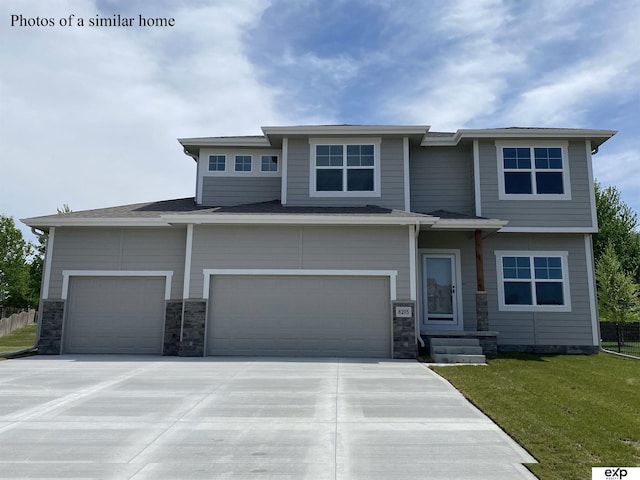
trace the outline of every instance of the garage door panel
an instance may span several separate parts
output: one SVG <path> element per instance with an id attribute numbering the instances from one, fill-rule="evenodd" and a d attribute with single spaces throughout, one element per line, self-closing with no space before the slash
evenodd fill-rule
<path id="1" fill-rule="evenodd" d="M 115 353 L 138 354 L 161 354 L 164 318 L 164 301 L 165 279 L 152 277 L 71 277 L 65 324 L 64 345 L 64 353 Z"/>
<path id="2" fill-rule="evenodd" d="M 207 351 L 209 355 L 264 355 L 357 356 L 390 357 L 390 327 L 389 282 L 386 277 L 244 276 L 219 276 L 212 279 L 211 284 L 207 338 Z"/>

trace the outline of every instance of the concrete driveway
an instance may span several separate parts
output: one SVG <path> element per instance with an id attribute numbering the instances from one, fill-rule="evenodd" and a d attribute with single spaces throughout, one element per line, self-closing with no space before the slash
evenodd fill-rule
<path id="1" fill-rule="evenodd" d="M 61 356 L 0 361 L 0 478 L 183 479 L 386 479 L 535 479 L 521 464 L 535 460 L 438 376 L 418 362 L 332 359 L 286 359 L 220 358 L 180 359 L 163 357 Z"/>

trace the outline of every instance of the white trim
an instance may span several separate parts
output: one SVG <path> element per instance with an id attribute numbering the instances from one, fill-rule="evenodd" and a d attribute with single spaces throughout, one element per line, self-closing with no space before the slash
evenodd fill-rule
<path id="1" fill-rule="evenodd" d="M 431 225 L 437 221 L 437 217 L 421 217 L 403 216 L 359 215 L 305 214 L 220 214 L 213 215 L 191 214 L 170 214 L 161 216 L 167 223 L 174 224 L 192 223 L 197 224 L 254 224 L 305 225 L 413 225 L 418 219 L 422 224 Z"/>
<path id="2" fill-rule="evenodd" d="M 326 125 L 305 125 L 301 126 L 266 126 L 260 127 L 266 136 L 273 135 L 372 135 L 424 135 L 431 127 L 427 125 Z"/>
<path id="3" fill-rule="evenodd" d="M 312 269 L 203 269 L 204 282 L 203 285 L 203 299 L 208 299 L 210 287 L 210 279 L 212 275 L 237 275 L 284 276 L 376 276 L 389 277 L 390 285 L 390 300 L 394 302 L 397 298 L 397 270 L 330 270 L 320 269 L 316 270 Z"/>
<path id="4" fill-rule="evenodd" d="M 45 251 L 45 262 L 44 269 L 43 286 L 43 290 L 42 299 L 47 301 L 49 294 L 50 280 L 51 276 L 52 262 L 53 251 L 55 235 L 55 227 L 51 227 L 48 234 Z"/>
<path id="5" fill-rule="evenodd" d="M 286 206 L 287 202 L 287 198 L 288 168 L 288 138 L 286 137 L 282 139 L 282 155 L 281 178 L 281 204 Z"/>
<path id="6" fill-rule="evenodd" d="M 190 284 L 191 270 L 191 265 L 193 245 L 193 240 L 194 224 L 187 224 L 187 230 L 185 252 L 184 276 L 183 289 L 183 299 L 188 299 L 189 297 Z"/>
<path id="7" fill-rule="evenodd" d="M 416 301 L 417 295 L 417 268 L 416 264 L 417 258 L 417 251 L 416 253 L 417 245 L 416 238 L 417 238 L 415 226 L 410 225 L 408 228 L 409 230 L 409 284 L 410 300 Z"/>
<path id="8" fill-rule="evenodd" d="M 590 140 L 586 140 L 587 169 L 588 174 L 588 178 L 590 189 L 590 198 L 592 222 L 592 226 L 597 233 L 598 227 L 597 215 L 594 184 L 594 180 L 592 160 L 592 149 Z"/>
<path id="9" fill-rule="evenodd" d="M 454 331 L 460 331 L 464 330 L 463 289 L 461 259 L 461 249 L 424 248 L 419 250 L 420 264 L 420 318 L 415 320 L 419 322 L 421 330 L 437 330 L 441 327 Z M 455 265 L 453 266 L 455 277 L 454 285 L 456 298 L 455 307 L 456 310 L 455 315 L 457 322 L 453 327 L 450 322 L 445 324 L 440 325 L 434 322 L 426 323 L 425 314 L 426 310 L 424 307 L 424 260 L 426 256 L 432 256 L 435 255 L 445 255 L 453 257 Z"/>
<path id="10" fill-rule="evenodd" d="M 161 277 L 165 277 L 166 281 L 165 286 L 165 300 L 170 300 L 171 294 L 171 280 L 172 282 L 173 271 L 151 271 L 113 270 L 63 270 L 62 274 L 63 276 L 62 292 L 61 299 L 66 300 L 68 295 L 69 283 L 69 278 L 73 276 L 90 277 L 152 277 L 156 276 Z"/>
<path id="11" fill-rule="evenodd" d="M 592 321 L 592 325 L 593 345 L 600 345 L 599 324 L 597 301 L 597 293 L 595 283 L 594 262 L 592 242 L 592 238 L 591 235 L 585 234 L 584 238 L 585 242 L 585 251 L 587 271 L 587 280 L 589 292 L 589 298 L 590 310 Z"/>
<path id="12" fill-rule="evenodd" d="M 496 257 L 496 261 L 498 300 L 498 311 L 537 312 L 572 312 L 568 262 L 568 251 L 520 250 L 496 250 L 494 253 Z M 504 282 L 502 264 L 502 258 L 506 256 L 535 257 L 560 257 L 562 262 L 562 280 L 564 300 L 564 305 L 506 305 L 504 297 Z M 536 282 L 533 265 L 531 265 L 531 279 L 524 279 L 531 283 L 533 289 Z M 532 300 L 535 301 L 535 293 L 532 291 Z"/>
<path id="13" fill-rule="evenodd" d="M 571 187 L 568 148 L 568 141 L 495 141 L 496 154 L 497 160 L 498 184 L 498 196 L 499 200 L 525 200 L 523 201 L 559 200 L 566 201 L 571 200 Z M 531 162 L 531 168 L 526 170 L 522 170 L 522 172 L 530 172 L 531 176 L 532 188 L 532 194 L 505 194 L 503 148 L 519 148 L 527 147 L 532 150 L 537 147 L 560 148 L 562 152 L 562 159 L 563 165 L 561 170 L 562 174 L 563 186 L 564 193 L 560 194 L 540 194 L 536 193 L 537 185 L 534 174 L 538 171 L 535 167 L 535 162 L 532 151 Z M 558 169 L 542 170 L 540 172 L 558 172 Z"/>
<path id="14" fill-rule="evenodd" d="M 536 128 L 498 128 L 496 129 L 461 129 L 451 136 L 445 137 L 429 137 L 425 136 L 421 142 L 421 146 L 455 146 L 464 138 L 469 138 L 473 139 L 486 138 L 490 139 L 501 138 L 507 139 L 529 138 L 537 139 L 542 138 L 558 139 L 577 138 L 599 138 L 603 139 L 602 143 L 615 135 L 618 131 L 610 130 L 572 129 Z"/>
<path id="15" fill-rule="evenodd" d="M 381 197 L 381 138 L 371 137 L 365 137 L 361 138 L 309 138 L 309 196 L 313 198 L 362 198 Z M 374 163 L 373 167 L 351 167 L 353 169 L 368 169 L 373 168 L 374 182 L 373 191 L 347 191 L 347 173 L 350 167 L 347 165 L 347 155 L 346 148 L 343 149 L 343 155 L 344 161 L 342 167 L 332 167 L 337 170 L 340 169 L 343 173 L 343 191 L 316 191 L 316 173 L 317 171 L 315 150 L 317 145 L 341 145 L 346 147 L 348 145 L 373 145 L 374 149 Z"/>
<path id="16" fill-rule="evenodd" d="M 89 226 L 112 227 L 132 227 L 136 226 L 147 227 L 165 227 L 170 226 L 161 217 L 141 218 L 142 217 L 132 218 L 98 218 L 76 217 L 66 217 L 63 215 L 50 215 L 52 216 L 40 218 L 38 217 L 21 220 L 22 222 L 31 227 L 51 227 L 74 226 Z"/>
<path id="17" fill-rule="evenodd" d="M 474 229 L 496 230 L 503 229 L 509 222 L 505 220 L 493 219 L 452 219 L 440 218 L 432 227 L 433 229 L 452 230 L 465 230 Z"/>
<path id="18" fill-rule="evenodd" d="M 502 233 L 597 233 L 597 229 L 588 226 L 586 227 L 504 227 L 499 230 Z"/>
<path id="19" fill-rule="evenodd" d="M 403 137 L 403 171 L 404 193 L 404 211 L 411 211 L 410 190 L 410 169 L 409 146 L 409 137 Z"/>
<path id="20" fill-rule="evenodd" d="M 473 144 L 473 162 L 474 184 L 475 213 L 475 215 L 479 217 L 482 216 L 481 199 L 480 167 L 479 146 L 479 141 L 474 139 Z"/>
<path id="21" fill-rule="evenodd" d="M 213 137 L 191 138 L 178 138 L 178 142 L 186 148 L 191 147 L 216 147 L 220 146 L 227 147 L 269 147 L 272 145 L 266 137 L 247 137 L 241 136 L 239 137 Z"/>

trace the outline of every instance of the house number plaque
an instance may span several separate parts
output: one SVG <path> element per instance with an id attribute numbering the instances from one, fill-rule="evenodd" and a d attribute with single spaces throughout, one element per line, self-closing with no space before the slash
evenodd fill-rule
<path id="1" fill-rule="evenodd" d="M 408 306 L 396 306 L 395 309 L 395 317 L 398 318 L 410 318 L 413 316 L 412 313 L 412 307 Z"/>

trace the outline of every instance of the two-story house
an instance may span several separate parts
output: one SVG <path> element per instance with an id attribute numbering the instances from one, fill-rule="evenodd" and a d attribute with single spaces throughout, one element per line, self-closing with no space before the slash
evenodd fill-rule
<path id="1" fill-rule="evenodd" d="M 434 133 L 426 126 L 335 126 L 262 127 L 262 136 L 187 138 L 179 140 L 189 160 L 196 164 L 195 197 L 30 218 L 22 221 L 47 235 L 38 345 L 40 353 L 134 353 L 192 356 L 215 355 L 342 356 L 412 358 L 430 338 L 477 338 L 486 351 L 596 352 L 599 342 L 591 235 L 597 231 L 591 156 L 615 132 L 606 130 L 522 128 L 460 130 L 454 133 Z"/>

